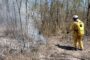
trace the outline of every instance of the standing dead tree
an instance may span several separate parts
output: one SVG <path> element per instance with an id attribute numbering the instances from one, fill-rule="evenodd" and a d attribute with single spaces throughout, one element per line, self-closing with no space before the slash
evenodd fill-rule
<path id="1" fill-rule="evenodd" d="M 18 10 L 20 21 L 21 30 L 23 33 L 22 29 L 23 31 L 22 27 L 22 23 L 21 16 L 21 11 L 20 13 L 21 8 L 22 0 L 18 0 L 20 1 L 16 0 L 17 6 L 18 6 Z"/>
<path id="2" fill-rule="evenodd" d="M 89 23 L 90 17 L 90 1 L 88 0 L 88 4 L 87 13 L 87 22 L 86 20 L 87 28 L 86 33 L 89 33 L 89 30 L 88 30 L 90 27 L 89 28 L 90 21 Z"/>
<path id="3" fill-rule="evenodd" d="M 27 3 L 28 5 L 28 0 L 25 1 L 26 9 L 26 27 L 25 25 L 26 28 L 24 29 L 27 29 L 26 32 L 27 35 L 28 31 L 28 7 Z"/>

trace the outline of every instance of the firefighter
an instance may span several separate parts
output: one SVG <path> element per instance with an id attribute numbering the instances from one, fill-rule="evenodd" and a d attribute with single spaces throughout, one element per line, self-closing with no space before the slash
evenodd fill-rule
<path id="1" fill-rule="evenodd" d="M 75 50 L 80 49 L 78 50 L 83 50 L 84 49 L 83 42 L 84 30 L 84 24 L 79 18 L 78 20 L 78 15 L 74 15 L 73 17 L 73 21 L 70 27 L 70 31 L 74 32 L 73 33 L 73 37 Z M 68 32 L 67 31 L 67 33 L 68 33 Z"/>

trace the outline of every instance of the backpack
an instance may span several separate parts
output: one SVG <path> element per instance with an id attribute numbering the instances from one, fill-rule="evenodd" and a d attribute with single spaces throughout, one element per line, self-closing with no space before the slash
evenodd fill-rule
<path id="1" fill-rule="evenodd" d="M 78 35 L 84 35 L 84 23 L 82 21 L 78 20 L 77 28 L 78 30 Z"/>

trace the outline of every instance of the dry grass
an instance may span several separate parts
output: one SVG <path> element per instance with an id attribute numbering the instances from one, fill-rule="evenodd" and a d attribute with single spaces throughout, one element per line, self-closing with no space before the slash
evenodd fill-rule
<path id="1" fill-rule="evenodd" d="M 40 60 L 46 57 L 44 55 L 43 57 L 43 52 L 45 55 L 45 46 L 42 46 L 41 48 L 41 46 L 37 48 L 32 49 L 32 51 L 27 53 L 23 53 L 13 54 L 8 54 L 5 56 L 5 60 Z"/>

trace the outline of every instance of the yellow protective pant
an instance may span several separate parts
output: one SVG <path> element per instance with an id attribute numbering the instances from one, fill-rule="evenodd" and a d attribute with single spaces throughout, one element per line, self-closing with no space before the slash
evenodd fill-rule
<path id="1" fill-rule="evenodd" d="M 74 47 L 77 48 L 83 49 L 84 48 L 83 43 L 83 39 L 82 41 L 83 35 L 79 36 L 75 35 L 73 36 L 74 42 Z"/>

